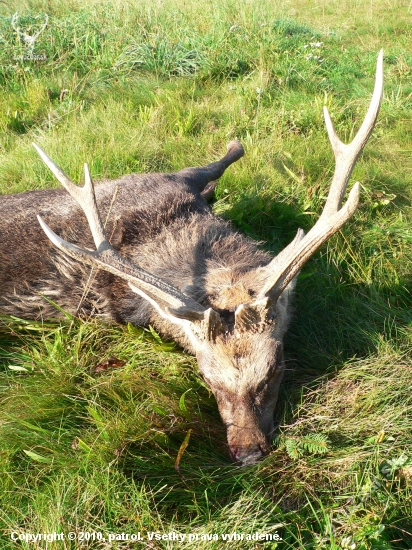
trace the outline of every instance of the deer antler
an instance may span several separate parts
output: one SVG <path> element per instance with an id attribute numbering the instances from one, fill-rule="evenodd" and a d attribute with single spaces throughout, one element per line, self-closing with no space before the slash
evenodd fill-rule
<path id="1" fill-rule="evenodd" d="M 324 116 L 329 138 L 335 157 L 335 170 L 331 186 L 323 212 L 314 226 L 306 235 L 299 229 L 295 239 L 268 264 L 267 269 L 271 271 L 267 281 L 257 297 L 257 302 L 265 297 L 269 297 L 273 305 L 288 285 L 298 273 L 302 267 L 318 248 L 343 226 L 356 210 L 359 198 L 360 186 L 358 182 L 354 185 L 344 206 L 340 207 L 353 168 L 375 125 L 381 104 L 383 89 L 383 49 L 378 56 L 374 91 L 370 105 L 364 120 L 357 134 L 351 143 L 345 145 L 338 137 L 326 107 L 324 107 Z"/>
<path id="2" fill-rule="evenodd" d="M 217 329 L 220 319 L 216 312 L 207 310 L 200 304 L 163 280 L 149 273 L 120 256 L 113 248 L 107 239 L 97 206 L 94 187 L 87 164 L 85 164 L 85 185 L 81 188 L 74 184 L 40 147 L 33 143 L 41 158 L 63 186 L 82 208 L 87 218 L 97 250 L 93 251 L 80 248 L 63 240 L 51 230 L 49 226 L 38 216 L 39 223 L 48 237 L 55 246 L 73 258 L 91 266 L 96 266 L 127 280 L 131 289 L 150 302 L 163 317 L 174 317 L 192 322 L 205 321 L 208 325 L 207 329 L 212 336 L 216 334 Z"/>

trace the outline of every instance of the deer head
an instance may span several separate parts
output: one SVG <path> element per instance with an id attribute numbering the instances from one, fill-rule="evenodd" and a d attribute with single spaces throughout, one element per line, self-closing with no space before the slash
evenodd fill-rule
<path id="1" fill-rule="evenodd" d="M 290 295 L 294 288 L 296 277 L 302 267 L 318 248 L 343 226 L 356 210 L 359 198 L 359 183 L 355 183 L 343 207 L 342 202 L 352 170 L 374 127 L 379 111 L 383 89 L 383 51 L 378 56 L 375 87 L 367 114 L 358 132 L 351 143 L 343 144 L 338 137 L 325 106 L 324 111 L 326 125 L 336 164 L 334 175 L 324 209 L 315 225 L 306 235 L 299 229 L 293 241 L 266 266 L 253 268 L 238 275 L 236 290 L 221 287 L 221 296 L 216 298 L 217 306 L 206 308 L 187 292 L 182 291 L 121 257 L 109 243 L 97 207 L 93 184 L 86 164 L 84 188 L 77 187 L 48 156 L 35 144 L 38 153 L 59 181 L 82 208 L 87 217 L 96 247 L 95 251 L 80 248 L 61 239 L 38 217 L 41 226 L 54 245 L 76 260 L 112 273 L 126 280 L 132 290 L 146 300 L 164 321 L 184 333 L 189 349 L 196 355 L 200 371 L 216 398 L 220 414 L 226 426 L 230 457 L 239 464 L 252 464 L 268 452 L 274 428 L 273 414 L 284 369 L 282 343 L 287 324 L 287 311 Z"/>

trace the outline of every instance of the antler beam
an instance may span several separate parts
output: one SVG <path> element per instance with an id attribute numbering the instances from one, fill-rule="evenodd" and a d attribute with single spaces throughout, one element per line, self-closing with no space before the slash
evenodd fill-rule
<path id="1" fill-rule="evenodd" d="M 353 214 L 358 206 L 360 187 L 358 182 L 354 185 L 344 206 L 340 207 L 351 174 L 358 157 L 365 145 L 375 125 L 381 104 L 383 89 L 383 49 L 378 56 L 374 91 L 371 102 L 364 120 L 357 134 L 351 143 L 345 145 L 338 137 L 326 107 L 324 107 L 324 116 L 329 138 L 335 157 L 335 170 L 330 189 L 324 209 L 314 227 L 305 235 L 303 231 L 299 229 L 295 239 L 271 261 L 267 268 L 271 272 L 266 283 L 258 295 L 257 301 L 269 296 L 273 305 L 281 294 L 307 261 L 325 241 L 338 231 Z"/>

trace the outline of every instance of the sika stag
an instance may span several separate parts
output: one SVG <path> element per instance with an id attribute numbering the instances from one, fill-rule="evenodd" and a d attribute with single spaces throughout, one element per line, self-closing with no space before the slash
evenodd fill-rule
<path id="1" fill-rule="evenodd" d="M 0 203 L 0 312 L 28 318 L 56 317 L 57 312 L 48 298 L 73 314 L 97 315 L 123 323 L 155 327 L 162 335 L 172 338 L 197 357 L 200 372 L 214 394 L 226 429 L 230 456 L 238 464 L 253 464 L 268 452 L 274 427 L 273 414 L 284 370 L 282 342 L 288 324 L 290 299 L 300 269 L 321 245 L 343 226 L 356 210 L 359 196 L 359 183 L 354 185 L 345 204 L 341 205 L 352 170 L 376 122 L 383 90 L 383 52 L 378 57 L 375 88 L 369 109 L 358 133 L 350 144 L 343 144 L 338 137 L 325 107 L 325 121 L 336 163 L 335 173 L 324 209 L 316 224 L 306 235 L 300 229 L 293 241 L 273 259 L 253 241 L 235 231 L 229 224 L 212 214 L 205 199 L 210 193 L 210 183 L 220 177 L 228 166 L 244 155 L 243 147 L 236 141 L 229 142 L 227 154 L 219 161 L 201 168 L 187 168 L 173 174 L 126 175 L 117 180 L 102 182 L 94 187 L 86 164 L 84 188 L 77 187 L 37 145 L 37 152 L 69 194 L 62 190 L 43 190 L 2 197 Z M 90 231 L 80 210 L 86 215 Z M 43 219 L 61 236 L 53 232 Z"/>

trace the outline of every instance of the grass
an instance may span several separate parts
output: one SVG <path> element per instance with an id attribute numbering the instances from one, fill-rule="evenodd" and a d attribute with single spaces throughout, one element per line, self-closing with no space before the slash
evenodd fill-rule
<path id="1" fill-rule="evenodd" d="M 14 542 L 10 533 L 125 533 L 176 532 L 190 535 L 178 547 L 221 549 L 221 534 L 278 534 L 283 541 L 231 540 L 232 548 L 401 549 L 412 548 L 411 359 L 412 355 L 411 242 L 412 165 L 410 148 L 412 89 L 410 2 L 398 1 L 240 2 L 181 3 L 173 0 L 149 4 L 141 2 L 59 2 L 37 0 L 0 4 L 0 191 L 5 194 L 57 185 L 29 145 L 36 140 L 77 182 L 81 180 L 82 163 L 87 160 L 94 178 L 117 177 L 127 172 L 169 171 L 217 159 L 230 139 L 240 138 L 248 154 L 220 179 L 214 209 L 275 254 L 292 239 L 298 227 L 311 228 L 322 208 L 334 166 L 320 111 L 326 103 L 342 139 L 350 140 L 362 120 L 370 98 L 378 49 L 385 49 L 385 93 L 378 124 L 352 176 L 362 184 L 361 204 L 353 219 L 301 270 L 295 300 L 295 316 L 286 339 L 287 373 L 276 414 L 279 427 L 273 452 L 259 465 L 242 469 L 230 465 L 215 401 L 197 373 L 195 360 L 152 332 L 135 327 L 106 326 L 94 320 L 42 324 L 1 317 L 0 326 L 0 526 L 3 548 L 136 548 L 136 542 L 91 540 L 79 542 Z M 30 51 L 10 24 L 17 10 L 21 27 L 33 33 L 48 14 L 50 20 Z M 146 548 L 174 548 L 173 541 L 152 540 Z M 179 456 L 180 473 L 173 467 Z"/>

